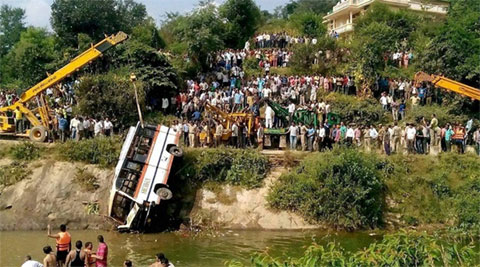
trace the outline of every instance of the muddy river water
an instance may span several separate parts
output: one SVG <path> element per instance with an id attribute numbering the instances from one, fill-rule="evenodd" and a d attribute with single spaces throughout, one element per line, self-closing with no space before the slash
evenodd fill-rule
<path id="1" fill-rule="evenodd" d="M 96 250 L 96 236 L 102 233 L 109 247 L 109 266 L 121 266 L 125 259 L 130 259 L 137 266 L 147 266 L 153 262 L 155 253 L 163 252 L 176 266 L 224 266 L 225 261 L 235 259 L 248 263 L 252 252 L 268 250 L 272 256 L 300 256 L 308 245 L 314 242 L 325 244 L 331 241 L 339 242 L 346 250 L 356 250 L 366 246 L 382 236 L 372 236 L 367 233 L 330 233 L 318 231 L 222 231 L 194 236 L 181 233 L 135 234 L 124 234 L 113 232 L 86 230 L 79 231 L 69 231 L 72 235 L 72 243 L 78 240 L 93 242 Z M 16 231 L 12 232 L 0 232 L 0 267 L 20 266 L 26 254 L 31 255 L 33 259 L 40 261 L 43 259 L 43 246 L 48 245 L 54 247 L 55 241 L 46 237 L 46 231 Z"/>

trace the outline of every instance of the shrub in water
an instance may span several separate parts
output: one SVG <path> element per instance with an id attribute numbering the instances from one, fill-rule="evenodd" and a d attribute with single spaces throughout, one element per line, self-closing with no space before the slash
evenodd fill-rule
<path id="1" fill-rule="evenodd" d="M 268 196 L 268 200 L 271 206 L 278 209 L 285 209 L 297 212 L 307 219 L 314 222 L 326 222 L 335 227 L 350 230 L 368 227 L 375 227 L 382 222 L 382 210 L 384 202 L 384 187 L 382 179 L 382 174 L 377 167 L 378 160 L 376 156 L 348 149 L 344 149 L 318 154 L 314 154 L 306 158 L 300 166 L 288 173 L 281 176 L 271 189 Z"/>

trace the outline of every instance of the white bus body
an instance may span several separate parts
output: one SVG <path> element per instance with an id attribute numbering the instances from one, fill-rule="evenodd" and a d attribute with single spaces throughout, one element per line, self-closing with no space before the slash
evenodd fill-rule
<path id="1" fill-rule="evenodd" d="M 109 216 L 119 223 L 118 230 L 145 230 L 143 228 L 147 222 L 152 206 L 159 205 L 161 201 L 170 199 L 172 195 L 167 183 L 169 179 L 171 167 L 174 162 L 175 158 L 180 158 L 183 154 L 182 150 L 178 147 L 180 137 L 180 133 L 174 129 L 162 125 L 152 126 L 149 125 L 142 128 L 138 122 L 137 127 L 130 127 L 121 151 L 119 160 L 115 169 L 115 175 L 111 192 L 109 204 Z"/>

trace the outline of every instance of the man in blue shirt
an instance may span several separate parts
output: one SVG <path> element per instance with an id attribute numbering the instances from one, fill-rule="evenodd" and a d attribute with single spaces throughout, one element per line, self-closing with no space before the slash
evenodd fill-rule
<path id="1" fill-rule="evenodd" d="M 58 126 L 60 138 L 62 142 L 65 142 L 66 130 L 67 132 L 68 125 L 68 121 L 64 118 L 63 114 L 60 114 L 59 117 L 58 122 Z"/>

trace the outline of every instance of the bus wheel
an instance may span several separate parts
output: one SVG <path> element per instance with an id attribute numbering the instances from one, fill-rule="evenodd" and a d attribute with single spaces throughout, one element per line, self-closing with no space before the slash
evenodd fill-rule
<path id="1" fill-rule="evenodd" d="M 36 126 L 32 128 L 29 133 L 29 137 L 32 141 L 39 142 L 44 142 L 46 138 L 46 131 L 45 127 L 41 126 Z"/>
<path id="2" fill-rule="evenodd" d="M 168 200 L 172 198 L 173 196 L 171 190 L 165 187 L 159 187 L 155 192 L 160 198 L 162 200 Z"/>
<path id="3" fill-rule="evenodd" d="M 183 150 L 179 147 L 175 145 L 173 146 L 171 146 L 168 151 L 169 153 L 178 158 L 183 156 Z"/>

